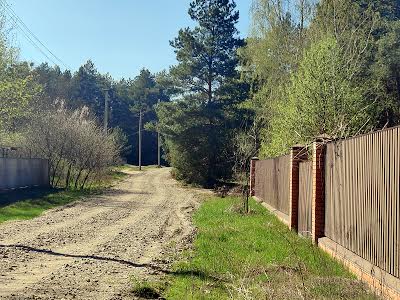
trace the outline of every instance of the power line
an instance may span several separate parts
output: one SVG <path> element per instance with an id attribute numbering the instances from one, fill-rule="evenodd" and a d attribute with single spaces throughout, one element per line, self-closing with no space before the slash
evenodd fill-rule
<path id="1" fill-rule="evenodd" d="M 40 52 L 49 60 L 54 64 L 57 65 L 57 63 L 44 52 L 40 47 L 34 40 L 35 40 L 53 57 L 67 69 L 72 69 L 66 64 L 49 49 L 28 27 L 22 20 L 15 12 L 7 2 L 6 0 L 0 0 L 0 5 L 1 5 L 5 8 L 6 12 L 14 22 L 14 23 L 20 30 L 28 41 Z M 33 37 L 33 41 L 31 37 Z"/>
<path id="2" fill-rule="evenodd" d="M 29 36 L 18 23 L 14 16 L 9 11 L 6 6 L 3 2 L 3 0 L 0 0 L 0 5 L 5 8 L 5 11 L 9 17 L 10 17 L 17 28 L 21 31 L 26 39 L 40 52 L 50 61 L 54 64 L 58 64 L 44 52 Z"/>
<path id="3" fill-rule="evenodd" d="M 28 27 L 23 21 L 15 12 L 12 8 L 7 2 L 6 0 L 1 0 L 8 8 L 11 12 L 22 25 L 31 35 L 34 39 L 42 45 L 53 57 L 68 69 L 70 69 L 68 65 L 67 65 L 58 57 L 42 42 L 40 40 Z"/>
<path id="4" fill-rule="evenodd" d="M 55 63 L 51 58 L 47 56 L 47 54 L 43 52 L 29 36 L 19 25 L 12 15 L 11 14 L 7 9 L 2 0 L 0 0 L 0 5 L 5 8 L 5 11 L 10 18 L 11 18 L 13 22 L 23 34 L 26 39 L 39 51 L 49 60 L 53 63 L 55 64 Z"/>

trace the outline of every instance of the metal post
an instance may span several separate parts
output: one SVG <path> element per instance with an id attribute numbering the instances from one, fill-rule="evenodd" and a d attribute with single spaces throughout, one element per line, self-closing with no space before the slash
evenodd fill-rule
<path id="1" fill-rule="evenodd" d="M 140 109 L 139 118 L 139 155 L 138 153 L 139 159 L 139 170 L 142 170 L 142 159 L 141 155 L 142 149 L 142 109 Z"/>

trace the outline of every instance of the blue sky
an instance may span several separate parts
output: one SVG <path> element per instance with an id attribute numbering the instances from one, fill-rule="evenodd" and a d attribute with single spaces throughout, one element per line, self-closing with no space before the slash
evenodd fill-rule
<path id="1" fill-rule="evenodd" d="M 75 70 L 88 59 L 92 59 L 100 72 L 108 72 L 115 78 L 136 76 L 141 68 L 146 67 L 155 72 L 165 69 L 176 62 L 173 50 L 169 45 L 169 41 L 175 37 L 180 28 L 192 25 L 191 21 L 187 13 L 189 0 L 56 0 L 7 0 L 15 12 L 29 28 L 47 47 L 70 67 Z M 26 40 L 20 30 L 15 29 L 15 44 L 21 48 L 21 58 L 32 61 L 37 64 L 48 60 Z M 246 36 L 249 28 L 249 13 L 251 0 L 236 0 L 241 17 L 238 27 L 242 36 Z"/>

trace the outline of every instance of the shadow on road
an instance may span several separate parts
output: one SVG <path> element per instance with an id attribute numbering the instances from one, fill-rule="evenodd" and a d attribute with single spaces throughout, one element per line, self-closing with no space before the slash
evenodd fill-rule
<path id="1" fill-rule="evenodd" d="M 87 259 L 103 261 L 113 262 L 129 266 L 135 268 L 146 268 L 161 273 L 176 276 L 192 276 L 197 277 L 202 279 L 206 279 L 216 281 L 224 281 L 224 280 L 208 274 L 202 271 L 196 270 L 183 270 L 173 271 L 161 268 L 162 267 L 152 264 L 143 264 L 137 263 L 122 259 L 109 257 L 105 257 L 94 255 L 85 255 L 71 254 L 56 252 L 51 250 L 35 248 L 30 246 L 22 245 L 4 245 L 0 244 L 0 249 L 3 248 L 20 249 L 27 252 L 33 252 L 46 254 L 54 256 L 74 258 L 83 259 Z"/>

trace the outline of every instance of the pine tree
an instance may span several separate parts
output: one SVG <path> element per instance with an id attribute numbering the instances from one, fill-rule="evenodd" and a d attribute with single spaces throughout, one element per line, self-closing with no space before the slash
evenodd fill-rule
<path id="1" fill-rule="evenodd" d="M 164 104 L 158 107 L 159 127 L 165 139 L 165 145 L 168 160 L 175 169 L 177 177 L 191 183 L 211 186 L 219 179 L 228 177 L 233 169 L 230 161 L 232 137 L 233 131 L 240 117 L 236 104 L 247 97 L 248 87 L 238 81 L 238 73 L 236 69 L 238 63 L 237 50 L 245 43 L 239 37 L 236 27 L 239 17 L 235 2 L 231 0 L 195 0 L 190 4 L 189 15 L 198 25 L 193 29 L 187 28 L 180 30 L 177 38 L 170 44 L 175 48 L 178 64 L 171 69 L 171 76 L 178 89 L 177 101 Z"/>
<path id="2" fill-rule="evenodd" d="M 238 32 L 235 26 L 239 18 L 239 12 L 235 10 L 236 6 L 235 1 L 225 0 L 195 0 L 190 5 L 189 12 L 190 18 L 199 24 L 193 29 L 187 28 L 180 30 L 178 36 L 175 40 L 170 42 L 175 49 L 178 65 L 172 68 L 171 73 L 179 81 L 183 93 L 196 93 L 200 101 L 210 103 L 216 100 L 216 91 L 227 79 L 236 76 L 236 67 L 238 62 L 236 53 L 238 48 L 243 45 L 243 40 L 238 37 Z"/>

